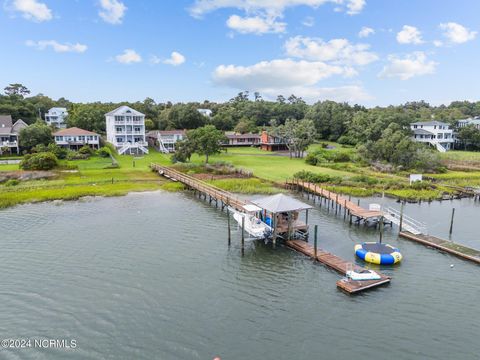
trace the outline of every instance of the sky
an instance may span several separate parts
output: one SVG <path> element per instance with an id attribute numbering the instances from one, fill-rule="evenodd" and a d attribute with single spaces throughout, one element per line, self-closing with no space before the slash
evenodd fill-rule
<path id="1" fill-rule="evenodd" d="M 424 100 L 436 105 L 458 100 L 480 101 L 480 69 L 478 62 L 480 51 L 480 0 L 160 0 L 0 0 L 0 88 L 12 83 L 23 83 L 35 94 L 42 93 L 55 99 L 63 97 L 76 102 L 141 101 L 148 96 L 158 102 L 227 101 L 241 91 L 259 92 L 266 100 L 294 94 L 311 103 L 327 99 L 371 106 L 397 105 L 409 101 Z"/>

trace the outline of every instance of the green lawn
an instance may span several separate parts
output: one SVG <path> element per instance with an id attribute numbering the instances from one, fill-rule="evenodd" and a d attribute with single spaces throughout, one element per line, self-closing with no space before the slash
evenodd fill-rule
<path id="1" fill-rule="evenodd" d="M 453 150 L 455 151 L 450 151 L 443 153 L 440 154 L 441 158 L 446 160 L 465 161 L 476 161 L 480 162 L 480 152 L 466 151 L 461 151 Z"/>

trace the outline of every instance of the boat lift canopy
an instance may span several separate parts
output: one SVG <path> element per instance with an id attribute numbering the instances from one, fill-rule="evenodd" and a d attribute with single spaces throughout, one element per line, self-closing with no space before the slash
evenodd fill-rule
<path id="1" fill-rule="evenodd" d="M 307 210 L 313 208 L 308 204 L 304 203 L 294 198 L 287 196 L 283 194 L 278 194 L 266 197 L 251 201 L 255 205 L 272 213 L 277 213 L 298 211 Z"/>

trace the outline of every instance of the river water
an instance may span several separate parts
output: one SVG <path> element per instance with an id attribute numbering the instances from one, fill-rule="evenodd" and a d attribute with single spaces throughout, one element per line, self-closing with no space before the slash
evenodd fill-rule
<path id="1" fill-rule="evenodd" d="M 0 350 L 0 359 L 211 359 L 218 354 L 223 360 L 236 359 L 453 359 L 478 359 L 480 355 L 480 267 L 397 237 L 397 229 L 386 228 L 384 240 L 401 248 L 405 260 L 398 266 L 380 268 L 383 272 L 394 277 L 390 285 L 354 296 L 346 295 L 335 287 L 340 275 L 280 245 L 275 249 L 260 242 L 247 242 L 245 256 L 241 257 L 239 232 L 235 229 L 231 248 L 227 244 L 226 214 L 186 193 L 159 193 L 130 194 L 125 197 L 27 205 L 0 211 L 0 263 L 2 271 L 0 294 L 0 338 L 64 339 L 77 341 L 74 349 L 16 349 Z M 457 207 L 454 240 L 479 248 L 479 205 L 467 199 L 459 201 L 406 206 L 406 213 L 429 223 L 429 233 L 447 237 L 451 207 Z M 317 207 L 310 214 L 310 223 L 319 225 L 319 246 L 354 262 L 353 247 L 356 242 L 377 240 L 377 230 L 348 225 L 342 218 Z M 399 208 L 392 200 L 362 199 L 362 203 L 386 201 Z"/>

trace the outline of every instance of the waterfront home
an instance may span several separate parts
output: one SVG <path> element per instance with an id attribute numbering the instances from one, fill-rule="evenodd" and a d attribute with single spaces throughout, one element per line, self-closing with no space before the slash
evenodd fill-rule
<path id="1" fill-rule="evenodd" d="M 106 125 L 107 141 L 115 146 L 119 154 L 148 154 L 148 143 L 146 142 L 145 125 L 145 115 L 127 106 L 120 106 L 120 107 L 106 114 Z"/>
<path id="2" fill-rule="evenodd" d="M 202 115 L 207 117 L 211 117 L 212 113 L 212 110 L 208 109 L 197 109 L 200 114 L 202 114 Z"/>
<path id="3" fill-rule="evenodd" d="M 53 134 L 55 143 L 59 146 L 66 147 L 71 150 L 77 150 L 85 145 L 86 145 L 94 149 L 99 149 L 100 145 L 100 136 L 94 132 L 89 131 L 75 127 L 60 130 L 54 133 Z"/>
<path id="4" fill-rule="evenodd" d="M 480 130 L 480 117 L 474 117 L 476 118 L 471 118 L 459 120 L 457 122 L 457 127 L 460 129 L 471 125 L 472 126 L 479 130 Z"/>
<path id="5" fill-rule="evenodd" d="M 164 153 L 168 153 L 175 152 L 176 148 L 175 146 L 177 142 L 182 140 L 186 138 L 186 130 L 155 130 L 147 133 L 147 140 L 149 145 L 155 148 L 159 151 Z"/>
<path id="6" fill-rule="evenodd" d="M 0 153 L 7 151 L 11 153 L 19 154 L 20 152 L 19 134 L 22 129 L 28 126 L 24 121 L 20 119 L 13 123 L 11 115 L 0 115 Z"/>
<path id="7" fill-rule="evenodd" d="M 57 128 L 66 128 L 66 118 L 68 115 L 67 109 L 62 107 L 52 107 L 45 115 L 45 120 L 48 125 L 52 125 Z"/>
<path id="8" fill-rule="evenodd" d="M 412 139 L 417 142 L 424 143 L 428 144 L 434 147 L 441 152 L 445 152 L 452 149 L 455 138 L 453 131 L 447 123 L 436 121 L 428 121 L 426 122 L 417 122 L 410 124 L 411 129 L 413 133 Z"/>
<path id="9" fill-rule="evenodd" d="M 267 131 L 262 131 L 262 133 L 260 139 L 260 147 L 262 150 L 269 151 L 277 151 L 288 150 L 287 145 L 285 139 L 284 139 L 280 137 L 268 134 Z"/>
<path id="10" fill-rule="evenodd" d="M 233 132 L 225 132 L 225 135 L 227 139 L 223 144 L 225 146 L 256 146 L 260 145 L 260 142 L 261 138 L 259 134 L 255 134 L 249 133 L 245 134 L 241 134 Z"/>

